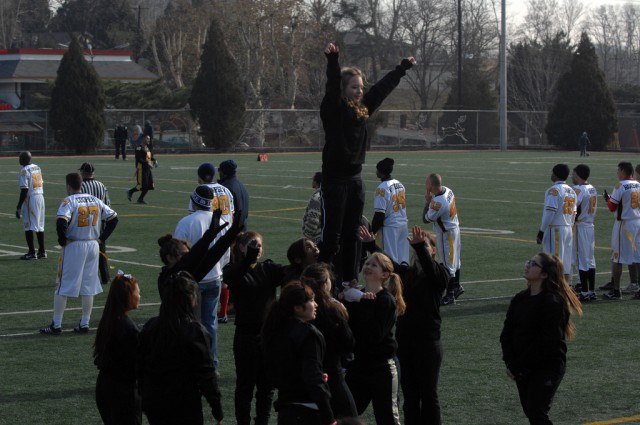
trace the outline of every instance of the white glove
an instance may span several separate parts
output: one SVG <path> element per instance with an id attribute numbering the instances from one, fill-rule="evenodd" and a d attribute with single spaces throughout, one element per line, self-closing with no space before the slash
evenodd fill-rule
<path id="1" fill-rule="evenodd" d="M 349 287 L 344 289 L 342 293 L 345 301 L 350 302 L 359 302 L 363 296 L 363 292 L 357 288 L 351 287 Z"/>

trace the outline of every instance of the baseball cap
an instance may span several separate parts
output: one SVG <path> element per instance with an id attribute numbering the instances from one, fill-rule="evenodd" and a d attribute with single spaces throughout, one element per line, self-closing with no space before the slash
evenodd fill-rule
<path id="1" fill-rule="evenodd" d="M 225 174 L 228 175 L 232 175 L 236 173 L 237 165 L 235 161 L 230 159 L 222 162 L 220 164 L 218 168 Z"/>
<path id="2" fill-rule="evenodd" d="M 87 173 L 94 173 L 95 169 L 93 165 L 90 163 L 87 162 L 83 163 L 79 169 L 79 171 L 81 171 Z"/>

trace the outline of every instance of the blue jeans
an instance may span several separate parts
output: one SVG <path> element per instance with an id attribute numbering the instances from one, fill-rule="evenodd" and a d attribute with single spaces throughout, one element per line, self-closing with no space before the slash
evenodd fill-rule
<path id="1" fill-rule="evenodd" d="M 211 335 L 212 345 L 211 350 L 216 371 L 219 367 L 218 363 L 217 350 L 217 309 L 221 288 L 221 281 L 219 278 L 212 280 L 199 282 L 199 286 L 201 297 L 200 303 L 201 321 L 204 326 Z"/>

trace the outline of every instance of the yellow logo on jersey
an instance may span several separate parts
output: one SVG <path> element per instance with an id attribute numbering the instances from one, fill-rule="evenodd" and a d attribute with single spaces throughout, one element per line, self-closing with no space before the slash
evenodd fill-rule
<path id="1" fill-rule="evenodd" d="M 442 206 L 442 204 L 441 203 L 432 201 L 430 207 L 432 209 L 436 211 L 440 211 L 439 210 Z"/>
<path id="2" fill-rule="evenodd" d="M 376 196 L 379 196 L 384 197 L 385 193 L 385 190 L 380 188 L 376 190 Z"/>
<path id="3" fill-rule="evenodd" d="M 26 174 L 26 170 L 22 170 L 21 172 L 21 176 L 25 176 Z"/>
<path id="4" fill-rule="evenodd" d="M 615 189 L 619 189 L 621 187 L 621 183 L 619 182 L 615 185 Z"/>
<path id="5" fill-rule="evenodd" d="M 559 192 L 557 188 L 550 188 L 548 194 L 551 196 L 558 196 L 559 194 Z"/>

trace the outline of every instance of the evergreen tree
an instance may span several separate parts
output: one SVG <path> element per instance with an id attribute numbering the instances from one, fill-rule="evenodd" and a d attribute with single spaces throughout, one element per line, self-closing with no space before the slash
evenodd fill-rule
<path id="1" fill-rule="evenodd" d="M 55 132 L 55 140 L 79 154 L 93 152 L 103 139 L 104 133 L 103 111 L 105 106 L 105 102 L 102 84 L 92 65 L 86 61 L 81 50 L 78 40 L 74 37 L 70 43 L 68 51 L 64 54 L 57 72 L 57 76 L 51 96 L 50 123 Z"/>
<path id="2" fill-rule="evenodd" d="M 458 81 L 455 77 L 449 80 L 450 92 L 443 108 L 456 112 L 445 112 L 440 120 L 439 125 L 444 143 L 450 144 L 454 143 L 489 144 L 498 143 L 498 114 L 494 112 L 497 108 L 497 98 L 491 87 L 491 75 L 482 69 L 480 61 L 476 58 L 465 60 L 462 72 L 462 105 L 458 105 Z M 476 113 L 472 112 L 457 112 L 460 110 L 472 110 L 493 111 Z"/>
<path id="3" fill-rule="evenodd" d="M 611 92 L 605 81 L 604 74 L 598 67 L 598 60 L 595 49 L 586 33 L 582 33 L 578 47 L 572 58 L 569 71 L 560 78 L 557 88 L 557 94 L 547 120 L 546 133 L 550 144 L 569 149 L 578 149 L 580 136 L 585 130 L 589 135 L 592 150 L 603 150 L 614 138 L 615 134 L 618 130 L 618 125 L 616 109 Z"/>
<path id="4" fill-rule="evenodd" d="M 217 20 L 213 18 L 209 28 L 201 57 L 201 65 L 194 83 L 189 101 L 192 115 L 199 122 L 204 141 L 207 146 L 225 149 L 233 145 L 242 131 L 244 124 L 245 101 L 237 64 L 231 55 L 225 43 L 222 31 Z"/>

